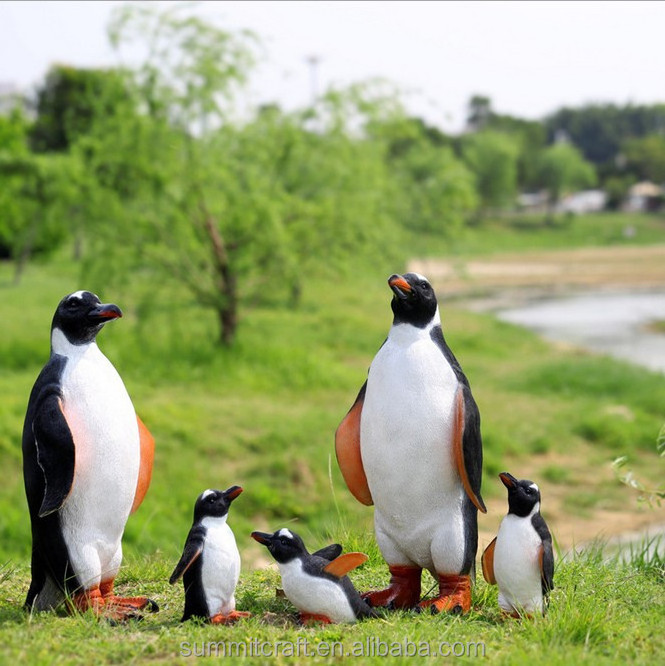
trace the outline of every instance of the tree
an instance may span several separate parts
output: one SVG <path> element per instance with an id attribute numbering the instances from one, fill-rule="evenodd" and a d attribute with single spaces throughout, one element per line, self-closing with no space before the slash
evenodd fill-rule
<path id="1" fill-rule="evenodd" d="M 517 167 L 519 151 L 519 145 L 508 135 L 492 131 L 486 130 L 473 134 L 467 135 L 462 141 L 462 152 L 464 159 L 476 177 L 476 186 L 480 200 L 481 213 L 485 213 L 489 210 L 505 208 L 513 204 L 517 189 Z"/>
<path id="2" fill-rule="evenodd" d="M 467 118 L 467 128 L 471 131 L 479 131 L 485 129 L 493 116 L 493 111 L 491 107 L 491 98 L 481 95 L 475 95 L 470 98 L 468 105 Z"/>
<path id="3" fill-rule="evenodd" d="M 38 90 L 35 108 L 36 118 L 30 130 L 31 148 L 37 152 L 65 152 L 79 137 L 87 135 L 96 121 L 100 118 L 124 114 L 132 103 L 121 72 L 110 69 L 86 69 L 60 65 L 56 65 L 49 70 L 44 83 Z"/>
<path id="4" fill-rule="evenodd" d="M 626 168 L 639 179 L 644 179 L 659 183 L 665 183 L 665 136 L 653 134 L 637 139 L 633 139 L 626 141 L 622 148 L 622 152 L 626 159 Z"/>
<path id="5" fill-rule="evenodd" d="M 137 38 L 148 47 L 145 61 L 131 72 L 130 88 L 144 113 L 100 119 L 93 132 L 77 145 L 100 186 L 113 194 L 122 215 L 96 232 L 94 242 L 108 250 L 119 234 L 127 240 L 120 257 L 111 264 L 122 276 L 138 265 L 161 280 L 178 280 L 200 305 L 214 310 L 219 324 L 219 342 L 228 346 L 234 341 L 241 307 L 265 298 L 299 298 L 305 270 L 348 265 L 362 253 L 384 250 L 395 227 L 387 208 L 388 181 L 382 147 L 367 140 L 366 125 L 388 107 L 361 86 L 324 96 L 315 109 L 288 115 L 270 106 L 243 122 L 233 119 L 235 92 L 247 77 L 253 58 L 253 39 L 243 33 L 231 34 L 172 8 L 164 12 L 146 6 L 120 10 L 112 23 L 113 42 L 122 46 Z"/>
<path id="6" fill-rule="evenodd" d="M 396 214 L 401 224 L 419 231 L 451 235 L 462 226 L 468 213 L 475 208 L 477 201 L 474 176 L 464 163 L 455 156 L 452 147 L 452 141 L 417 118 L 397 118 L 385 123 L 372 126 L 372 138 L 387 143 L 387 160 L 395 185 L 391 188 Z"/>
<path id="7" fill-rule="evenodd" d="M 538 173 L 540 182 L 548 191 L 550 213 L 548 219 L 550 219 L 554 210 L 564 193 L 580 188 L 593 186 L 596 181 L 596 174 L 592 165 L 584 159 L 578 149 L 568 143 L 559 143 L 545 149 L 541 154 L 539 161 Z"/>

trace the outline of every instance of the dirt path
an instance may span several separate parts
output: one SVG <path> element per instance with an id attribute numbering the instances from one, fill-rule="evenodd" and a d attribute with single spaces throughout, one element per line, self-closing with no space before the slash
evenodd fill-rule
<path id="1" fill-rule="evenodd" d="M 480 294 L 501 289 L 524 289 L 566 293 L 578 288 L 652 288 L 665 286 L 665 245 L 643 247 L 614 247 L 499 254 L 477 259 L 414 259 L 409 264 L 409 270 L 426 275 L 445 297 Z"/>
<path id="2" fill-rule="evenodd" d="M 509 306 L 537 296 L 563 294 L 590 289 L 653 289 L 665 287 L 665 245 L 642 247 L 611 247 L 498 254 L 476 259 L 413 259 L 407 269 L 426 275 L 444 299 L 474 299 L 476 304 L 468 303 L 474 310 L 486 297 L 496 306 Z M 661 532 L 665 519 L 665 506 L 653 509 L 637 503 L 636 494 L 618 484 L 609 465 L 604 469 L 585 470 L 579 454 L 574 459 L 549 453 L 547 462 L 536 456 L 522 467 L 522 475 L 537 479 L 544 463 L 578 467 L 577 479 L 594 478 L 597 484 L 616 484 L 616 500 L 609 506 L 602 505 L 588 508 L 584 514 L 574 515 L 566 508 L 567 500 L 578 484 L 548 484 L 543 511 L 562 549 L 566 550 L 597 537 L 604 539 L 646 531 L 650 528 Z M 487 516 L 480 516 L 480 548 L 484 547 L 495 535 L 498 525 L 506 510 L 505 497 L 489 500 Z"/>

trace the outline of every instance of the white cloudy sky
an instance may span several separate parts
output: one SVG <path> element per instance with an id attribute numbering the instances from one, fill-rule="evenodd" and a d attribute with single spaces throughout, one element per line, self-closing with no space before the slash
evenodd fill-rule
<path id="1" fill-rule="evenodd" d="M 195 10 L 219 21 L 228 28 L 250 28 L 262 38 L 267 58 L 252 80 L 252 98 L 257 102 L 277 101 L 288 109 L 305 104 L 310 99 L 310 77 L 305 58 L 312 54 L 321 58 L 318 70 L 319 88 L 379 76 L 391 79 L 405 91 L 409 110 L 450 131 L 462 128 L 467 100 L 474 92 L 489 95 L 496 110 L 536 119 L 562 106 L 597 101 L 647 103 L 665 101 L 665 60 L 663 45 L 665 2 L 356 2 L 237 2 L 204 2 Z M 59 62 L 82 66 L 103 66 L 116 62 L 106 39 L 105 25 L 116 2 L 14 2 L 0 1 L 0 83 L 14 83 L 24 89 L 36 85 L 51 63 Z"/>

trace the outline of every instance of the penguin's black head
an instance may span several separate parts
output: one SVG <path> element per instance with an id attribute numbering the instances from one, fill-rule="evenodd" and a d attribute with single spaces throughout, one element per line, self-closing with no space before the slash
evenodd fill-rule
<path id="1" fill-rule="evenodd" d="M 201 493 L 196 502 L 194 512 L 194 521 L 197 522 L 206 517 L 221 517 L 227 515 L 231 503 L 243 492 L 243 488 L 239 486 L 233 486 L 224 491 L 208 489 Z"/>
<path id="2" fill-rule="evenodd" d="M 522 517 L 528 516 L 533 510 L 535 506 L 538 512 L 541 499 L 539 488 L 535 483 L 529 480 L 518 480 L 509 473 L 505 472 L 498 475 L 508 490 L 509 513 Z"/>
<path id="3" fill-rule="evenodd" d="M 402 276 L 394 273 L 387 281 L 394 294 L 391 305 L 394 316 L 393 324 L 408 323 L 420 328 L 426 327 L 433 319 L 437 311 L 437 301 L 436 296 L 428 280 L 424 277 L 415 273 L 408 273 Z"/>
<path id="4" fill-rule="evenodd" d="M 99 298 L 94 294 L 88 291 L 78 291 L 64 297 L 59 304 L 54 315 L 52 323 L 52 330 L 59 329 L 66 337 L 69 342 L 74 345 L 80 345 L 92 342 L 105 323 L 122 316 L 121 310 L 115 304 L 102 304 Z"/>
<path id="5" fill-rule="evenodd" d="M 300 536 L 284 528 L 270 534 L 259 532 L 253 532 L 251 535 L 256 541 L 266 546 L 277 562 L 281 563 L 285 563 L 308 554 L 308 552 Z"/>

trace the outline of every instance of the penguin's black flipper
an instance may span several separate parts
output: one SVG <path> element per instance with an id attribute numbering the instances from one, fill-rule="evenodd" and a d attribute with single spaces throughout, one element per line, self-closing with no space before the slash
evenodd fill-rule
<path id="1" fill-rule="evenodd" d="M 472 503 L 483 513 L 488 512 L 480 493 L 482 474 L 482 441 L 480 427 L 480 415 L 467 378 L 452 351 L 447 344 L 440 326 L 434 326 L 430 333 L 431 338 L 441 351 L 458 379 L 459 385 L 455 408 L 456 416 L 456 428 L 454 446 L 455 461 L 465 490 Z"/>
<path id="2" fill-rule="evenodd" d="M 182 555 L 169 580 L 169 584 L 174 584 L 189 568 L 198 558 L 202 554 L 206 532 L 205 528 L 200 525 L 196 525 L 191 528 L 185 543 Z"/>
<path id="3" fill-rule="evenodd" d="M 536 513 L 531 519 L 532 525 L 542 540 L 542 544 L 540 552 L 540 561 L 542 592 L 545 598 L 554 587 L 553 581 L 554 569 L 554 561 L 551 535 L 545 522 L 540 513 Z"/>
<path id="4" fill-rule="evenodd" d="M 340 544 L 331 544 L 319 550 L 312 554 L 312 555 L 320 557 L 329 561 L 336 559 L 341 554 L 343 549 Z"/>
<path id="5" fill-rule="evenodd" d="M 62 409 L 62 397 L 59 387 L 55 384 L 47 384 L 41 390 L 36 402 L 32 427 L 37 453 L 37 462 L 43 473 L 45 481 L 44 494 L 38 515 L 42 518 L 60 509 L 71 491 L 74 476 L 75 458 L 75 446 L 71 432 Z"/>

